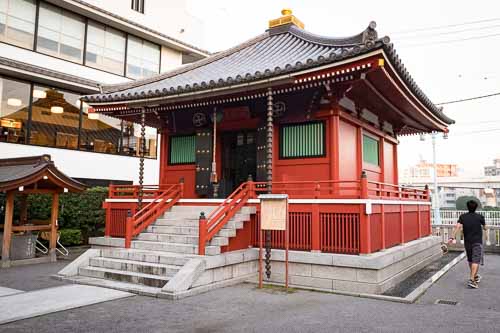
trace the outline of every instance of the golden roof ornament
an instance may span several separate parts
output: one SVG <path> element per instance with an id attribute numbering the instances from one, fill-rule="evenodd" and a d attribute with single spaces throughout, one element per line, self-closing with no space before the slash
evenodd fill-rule
<path id="1" fill-rule="evenodd" d="M 269 21 L 269 28 L 271 28 L 289 24 L 292 24 L 302 29 L 304 29 L 304 24 L 297 18 L 292 14 L 292 10 L 287 8 L 286 8 L 281 11 L 282 17 L 275 19 Z"/>

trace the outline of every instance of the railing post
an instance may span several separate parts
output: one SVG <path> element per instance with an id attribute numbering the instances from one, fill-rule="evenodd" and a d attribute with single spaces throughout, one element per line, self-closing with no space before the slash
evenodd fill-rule
<path id="1" fill-rule="evenodd" d="M 199 235 L 198 250 L 198 254 L 201 255 L 205 255 L 205 248 L 207 229 L 207 222 L 204 211 L 203 213 L 202 211 L 199 218 Z"/>
<path id="2" fill-rule="evenodd" d="M 360 185 L 360 195 L 362 199 L 367 199 L 368 197 L 368 182 L 367 175 L 365 171 L 362 171 Z"/>
<path id="3" fill-rule="evenodd" d="M 428 185 L 425 185 L 425 198 L 423 199 L 428 200 L 429 200 L 430 196 L 430 193 Z"/>
<path id="4" fill-rule="evenodd" d="M 109 237 L 111 233 L 111 215 L 110 217 L 111 210 L 108 203 L 104 201 L 102 206 L 104 210 L 105 208 L 105 237 Z"/>
<path id="5" fill-rule="evenodd" d="M 251 174 L 249 174 L 247 179 L 248 191 L 248 197 L 252 199 L 255 198 L 256 198 L 255 187 L 255 183 L 254 185 L 253 179 Z"/>
<path id="6" fill-rule="evenodd" d="M 126 223 L 125 230 L 125 248 L 129 248 L 131 247 L 131 243 L 133 230 L 133 222 L 131 210 L 128 210 L 127 213 Z"/>
<path id="7" fill-rule="evenodd" d="M 360 245 L 360 254 L 366 254 L 371 253 L 370 215 L 367 214 L 367 207 L 368 203 L 361 203 L 359 212 L 360 220 L 360 233 L 359 237 Z M 368 199 L 368 183 L 367 176 L 365 171 L 363 171 L 361 176 L 360 185 L 360 195 L 361 199 Z"/>
<path id="8" fill-rule="evenodd" d="M 181 177 L 179 181 L 180 191 L 180 197 L 182 198 L 184 194 L 184 177 Z"/>
<path id="9" fill-rule="evenodd" d="M 318 183 L 316 183 L 314 190 L 314 198 L 316 199 L 320 197 L 320 184 Z"/>

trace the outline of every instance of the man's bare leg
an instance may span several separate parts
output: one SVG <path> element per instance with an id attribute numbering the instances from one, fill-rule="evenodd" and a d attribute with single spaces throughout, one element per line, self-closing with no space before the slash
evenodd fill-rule
<path id="1" fill-rule="evenodd" d="M 479 264 L 475 263 L 469 263 L 470 265 L 470 278 L 473 282 L 474 281 L 479 269 Z"/>

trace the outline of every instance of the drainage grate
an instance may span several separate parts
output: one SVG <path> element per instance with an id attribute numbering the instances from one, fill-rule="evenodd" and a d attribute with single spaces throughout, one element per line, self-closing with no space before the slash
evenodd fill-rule
<path id="1" fill-rule="evenodd" d="M 453 305 L 457 305 L 460 304 L 456 301 L 448 300 L 439 299 L 434 303 L 436 304 Z"/>

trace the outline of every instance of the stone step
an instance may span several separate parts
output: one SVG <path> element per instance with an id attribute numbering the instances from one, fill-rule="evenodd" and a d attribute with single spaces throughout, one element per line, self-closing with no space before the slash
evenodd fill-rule
<path id="1" fill-rule="evenodd" d="M 163 242 L 185 244 L 190 244 L 197 245 L 199 239 L 198 235 L 194 236 L 195 235 L 166 234 L 160 233 L 162 234 L 155 233 L 143 232 L 134 239 L 138 240 L 149 241 Z M 227 237 L 215 236 L 211 245 L 216 245 L 223 246 L 228 245 L 229 241 Z"/>
<path id="2" fill-rule="evenodd" d="M 199 233 L 198 226 L 191 226 L 193 227 L 185 226 L 149 226 L 146 230 L 147 233 L 166 234 L 171 234 L 186 235 L 197 236 Z M 232 228 L 223 228 L 219 231 L 218 236 L 228 237 L 232 237 L 236 236 L 236 229 Z"/>
<path id="3" fill-rule="evenodd" d="M 112 289 L 128 292 L 134 293 L 140 295 L 156 297 L 161 291 L 161 288 L 151 287 L 140 284 L 137 284 L 119 281 L 96 278 L 84 276 L 76 276 L 69 279 L 74 283 L 78 283 L 78 284 L 95 286 Z"/>
<path id="4" fill-rule="evenodd" d="M 132 248 L 137 249 L 157 251 L 161 251 L 177 253 L 188 254 L 198 254 L 198 246 L 191 244 L 167 243 L 163 242 L 143 241 L 137 241 L 133 240 L 132 243 Z M 221 250 L 219 246 L 211 246 L 207 246 L 205 251 L 206 255 L 216 255 L 221 253 Z"/>
<path id="5" fill-rule="evenodd" d="M 172 212 L 191 212 L 195 213 L 199 216 L 200 213 L 203 212 L 207 215 L 219 206 L 195 206 L 179 205 L 175 205 L 165 214 Z M 239 212 L 239 213 L 250 214 L 255 214 L 257 208 L 253 207 L 242 207 Z"/>
<path id="6" fill-rule="evenodd" d="M 199 227 L 199 220 L 183 219 L 173 219 L 167 218 L 169 219 L 160 219 L 156 220 L 152 226 L 176 226 L 195 227 Z M 232 219 L 228 221 L 224 227 L 229 228 L 235 228 L 239 229 L 243 227 L 243 223 L 250 219 L 241 218 L 236 219 Z"/>
<path id="7" fill-rule="evenodd" d="M 154 275 L 141 273 L 124 271 L 105 268 L 87 266 L 85 267 L 79 267 L 79 275 L 88 277 L 104 279 L 132 283 L 136 284 L 140 284 L 152 287 L 159 288 L 163 287 L 168 281 L 172 277 Z"/>
<path id="8" fill-rule="evenodd" d="M 218 206 L 196 206 L 180 205 L 176 205 L 171 208 L 169 212 L 197 212 L 198 214 L 203 211 L 203 212 L 208 213 L 214 210 Z"/>
<path id="9" fill-rule="evenodd" d="M 188 213 L 168 213 L 163 215 L 163 217 L 158 219 L 159 220 L 183 220 L 199 222 L 199 215 L 188 215 Z M 236 213 L 231 219 L 231 220 L 240 221 L 245 221 L 250 220 L 250 214 Z"/>
<path id="10" fill-rule="evenodd" d="M 156 263 L 152 263 L 130 260 L 100 257 L 90 259 L 90 267 L 96 267 L 133 272 L 148 274 L 152 275 L 167 276 L 172 276 L 176 274 L 182 266 L 173 265 L 169 265 Z"/>
<path id="11" fill-rule="evenodd" d="M 151 251 L 134 249 L 112 248 L 106 248 L 101 250 L 101 256 L 105 258 L 120 259 L 152 263 L 157 263 L 161 264 L 181 266 L 185 264 L 190 259 L 183 254 L 155 251 Z"/>

